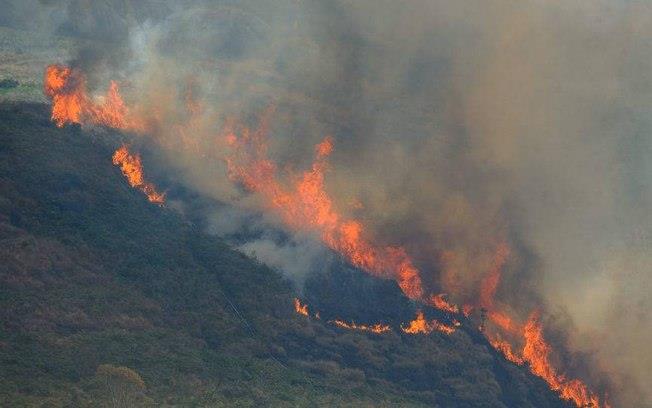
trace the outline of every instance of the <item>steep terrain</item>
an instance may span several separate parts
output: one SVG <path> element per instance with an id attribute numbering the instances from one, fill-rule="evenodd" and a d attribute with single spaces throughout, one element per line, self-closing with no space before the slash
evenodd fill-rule
<path id="1" fill-rule="evenodd" d="M 566 407 L 539 379 L 527 373 L 527 368 L 509 364 L 468 328 L 451 334 L 407 335 L 397 330 L 381 334 L 352 331 L 295 313 L 292 300 L 299 292 L 279 274 L 233 250 L 169 208 L 150 204 L 140 192 L 131 188 L 110 161 L 116 139 L 103 130 L 85 132 L 74 126 L 59 129 L 50 123 L 46 105 L 5 104 L 0 107 L 0 406 L 100 406 L 108 400 L 95 374 L 101 363 L 127 367 L 141 375 L 147 390 L 138 404 L 192 406 L 427 406 L 456 407 Z M 386 318 L 391 325 L 416 310 L 392 282 L 378 281 L 343 266 L 341 274 L 316 277 L 308 300 L 332 315 L 348 319 L 374 319 L 386 313 L 377 306 L 400 312 Z M 356 298 L 351 285 L 364 286 L 369 298 Z M 375 309 L 378 316 L 365 314 Z"/>

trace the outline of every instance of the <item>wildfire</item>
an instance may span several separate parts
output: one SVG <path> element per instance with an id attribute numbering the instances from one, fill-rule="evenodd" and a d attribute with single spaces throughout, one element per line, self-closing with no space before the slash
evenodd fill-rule
<path id="1" fill-rule="evenodd" d="M 307 304 L 302 304 L 300 300 L 296 297 L 294 300 L 294 305 L 295 311 L 299 314 L 306 316 L 308 316 L 309 315 L 308 308 Z"/>
<path id="2" fill-rule="evenodd" d="M 501 277 L 502 269 L 508 258 L 511 250 L 507 244 L 502 243 L 497 247 L 492 264 L 487 274 L 481 283 L 479 301 L 479 306 L 487 311 L 487 316 L 490 321 L 506 332 L 511 333 L 518 333 L 521 329 L 512 319 L 509 315 L 499 310 L 494 299 L 497 290 L 500 283 Z"/>
<path id="3" fill-rule="evenodd" d="M 240 183 L 248 190 L 260 194 L 267 206 L 278 214 L 287 226 L 296 230 L 313 230 L 318 232 L 326 245 L 340 253 L 354 265 L 377 276 L 395 278 L 405 294 L 412 299 L 423 299 L 423 290 L 419 273 L 403 247 L 378 247 L 369 240 L 360 221 L 342 218 L 335 209 L 332 200 L 324 188 L 324 176 L 328 168 L 327 158 L 333 150 L 333 140 L 327 137 L 315 147 L 315 159 L 311 168 L 296 179 L 290 188 L 285 187 L 278 181 L 276 164 L 268 158 L 266 140 L 268 121 L 264 119 L 257 130 L 252 131 L 242 125 L 236 130 L 228 129 L 224 138 L 234 151 L 227 159 L 228 174 L 231 179 Z M 502 269 L 510 253 L 509 245 L 499 244 L 491 268 L 482 283 L 480 291 L 479 306 L 488 310 L 488 318 L 500 329 L 510 333 L 519 333 L 520 327 L 505 313 L 496 309 L 494 297 L 500 282 Z M 593 402 L 597 406 L 597 399 L 588 393 L 587 387 L 577 380 L 567 381 L 555 374 L 547 360 L 547 353 L 544 367 L 539 359 L 532 372 L 548 381 L 552 389 L 559 390 L 562 397 L 573 400 L 579 405 L 582 401 Z M 457 329 L 434 320 L 428 322 L 420 310 L 415 319 L 400 329 L 407 334 L 428 334 L 436 330 L 449 335 Z M 508 360 L 521 364 L 525 361 L 532 364 L 532 345 L 527 341 L 522 358 L 513 352 L 509 342 L 497 338 L 492 341 L 493 346 L 504 354 Z M 443 295 L 432 295 L 429 303 L 441 310 L 459 314 L 459 307 L 448 303 Z M 360 326 L 337 320 L 336 325 L 347 328 L 360 328 Z M 473 307 L 466 305 L 463 310 L 466 316 L 470 313 Z"/>
<path id="4" fill-rule="evenodd" d="M 371 325 L 357 324 L 354 322 L 348 323 L 341 320 L 337 319 L 331 322 L 339 327 L 351 330 L 369 331 L 374 333 L 379 334 L 391 331 L 391 328 L 387 325 L 385 325 L 378 323 Z"/>
<path id="5" fill-rule="evenodd" d="M 502 269 L 508 258 L 510 253 L 510 249 L 508 245 L 503 243 L 498 246 L 491 267 L 488 272 L 481 285 L 480 292 L 480 305 L 489 310 L 494 309 L 494 297 L 500 281 Z"/>
<path id="6" fill-rule="evenodd" d="M 95 100 L 88 95 L 86 76 L 78 69 L 72 68 L 57 64 L 47 66 L 44 77 L 44 93 L 52 100 L 51 120 L 60 127 L 70 123 L 99 125 L 124 130 L 141 131 L 145 128 L 142 123 L 131 116 L 120 94 L 118 84 L 112 80 L 105 95 Z"/>
<path id="7" fill-rule="evenodd" d="M 145 181 L 143 175 L 142 161 L 139 155 L 130 153 L 126 145 L 122 145 L 113 155 L 112 160 L 113 164 L 120 167 L 123 174 L 131 186 L 138 189 L 144 193 L 150 202 L 162 205 L 165 201 L 165 195 L 158 192 L 153 184 Z"/>
<path id="8" fill-rule="evenodd" d="M 590 391 L 587 385 L 577 379 L 568 380 L 565 376 L 557 373 L 550 360 L 551 347 L 545 340 L 543 336 L 543 329 L 539 321 L 538 312 L 533 312 L 524 327 L 517 323 L 505 312 L 498 310 L 494 297 L 500 283 L 502 269 L 510 253 L 509 247 L 505 244 L 500 244 L 497 249 L 491 267 L 482 282 L 480 290 L 479 303 L 482 308 L 487 311 L 487 318 L 495 325 L 497 329 L 512 336 L 522 335 L 524 342 L 522 356 L 514 352 L 511 343 L 505 340 L 498 334 L 485 333 L 492 346 L 503 354 L 506 359 L 520 365 L 528 363 L 531 372 L 545 380 L 552 390 L 559 392 L 560 396 L 575 403 L 579 407 L 608 407 L 606 401 L 600 406 L 600 399 Z"/>
<path id="9" fill-rule="evenodd" d="M 503 354 L 506 359 L 518 365 L 522 365 L 524 362 L 523 358 L 518 355 L 513 351 L 512 346 L 508 341 L 504 340 L 498 336 L 493 336 L 489 338 L 491 344 L 495 349 Z"/>
<path id="10" fill-rule="evenodd" d="M 403 246 L 378 246 L 360 220 L 342 217 L 325 188 L 325 175 L 329 168 L 328 158 L 334 150 L 333 138 L 327 137 L 315 147 L 313 165 L 286 185 L 280 181 L 276 164 L 268 157 L 267 136 L 269 129 L 268 117 L 264 117 L 257 129 L 253 131 L 241 124 L 226 128 L 225 139 L 232 150 L 226 160 L 229 178 L 261 196 L 267 208 L 275 212 L 288 227 L 295 230 L 315 232 L 328 247 L 339 253 L 352 264 L 378 277 L 395 279 L 407 297 L 427 303 L 440 310 L 453 314 L 460 314 L 460 308 L 448 301 L 445 294 L 425 296 L 419 271 Z M 508 244 L 502 243 L 497 246 L 492 264 L 481 283 L 477 301 L 462 306 L 461 311 L 468 318 L 476 307 L 493 323 L 492 330 L 484 332 L 492 346 L 503 354 L 506 359 L 519 365 L 528 364 L 532 373 L 544 379 L 562 398 L 572 401 L 579 407 L 591 406 L 609 408 L 579 379 L 568 379 L 553 367 L 550 360 L 552 348 L 545 340 L 538 313 L 533 313 L 525 325 L 512 319 L 504 306 L 494 300 L 500 283 L 502 270 L 511 252 Z M 52 102 L 51 120 L 60 127 L 70 123 L 105 126 L 122 130 L 143 132 L 147 127 L 144 121 L 131 114 L 122 97 L 117 82 L 111 81 L 104 95 L 97 97 L 88 95 L 86 76 L 78 69 L 56 64 L 47 67 L 44 76 L 44 92 Z M 154 184 L 144 180 L 141 156 L 130 152 L 125 144 L 113 153 L 112 163 L 119 167 L 131 186 L 143 192 L 150 202 L 162 205 L 165 201 L 165 194 L 159 193 Z M 427 334 L 437 331 L 451 335 L 461 323 L 455 320 L 453 326 L 426 320 L 423 311 L 418 311 L 416 317 L 405 326 L 401 325 L 401 330 L 408 334 Z M 388 325 L 380 324 L 366 325 L 337 319 L 329 322 L 344 329 L 365 331 L 379 334 L 392 331 Z M 198 118 L 202 110 L 189 90 L 186 96 L 186 104 L 191 117 Z M 295 297 L 294 308 L 297 313 L 309 317 L 308 306 Z M 521 354 L 501 334 L 512 340 L 521 336 L 524 345 Z M 185 129 L 179 128 L 181 139 L 190 139 Z M 360 202 L 355 208 L 364 208 Z"/>
<path id="11" fill-rule="evenodd" d="M 327 156 L 333 151 L 333 140 L 329 136 L 315 147 L 315 160 L 311 168 L 298 177 L 290 188 L 286 188 L 277 180 L 276 164 L 267 157 L 266 137 L 268 129 L 267 120 L 262 120 L 259 128 L 253 132 L 243 126 L 239 126 L 239 134 L 233 129 L 227 129 L 225 140 L 234 150 L 227 160 L 228 174 L 231 179 L 242 184 L 245 188 L 262 196 L 266 205 L 280 216 L 286 225 L 295 230 L 307 230 L 316 231 L 327 246 L 343 255 L 352 264 L 377 276 L 395 279 L 405 294 L 412 299 L 419 299 L 424 296 L 419 272 L 403 247 L 377 246 L 370 241 L 361 222 L 353 219 L 345 219 L 335 210 L 332 200 L 324 188 L 324 175 L 328 168 Z"/>
<path id="12" fill-rule="evenodd" d="M 436 295 L 432 294 L 430 300 L 430 304 L 436 308 L 447 312 L 456 314 L 459 313 L 459 309 L 457 305 L 451 304 L 446 300 L 446 294 L 440 294 Z"/>
<path id="13" fill-rule="evenodd" d="M 415 319 L 406 327 L 401 326 L 402 331 L 408 334 L 429 334 L 436 330 L 450 335 L 457 329 L 455 328 L 461 325 L 458 321 L 454 321 L 454 326 L 449 326 L 441 323 L 435 320 L 427 321 L 424 316 L 423 312 L 418 311 Z M 391 326 L 380 323 L 369 325 L 355 323 L 353 321 L 349 323 L 340 319 L 336 319 L 328 322 L 334 324 L 335 326 L 349 330 L 354 330 L 370 332 L 380 334 L 392 331 Z M 309 316 L 308 304 L 302 304 L 298 298 L 294 298 L 294 308 L 296 313 L 306 316 Z M 318 319 L 318 312 L 316 316 Z"/>
<path id="14" fill-rule="evenodd" d="M 579 380 L 575 379 L 568 379 L 563 375 L 557 373 L 555 369 L 551 364 L 550 359 L 551 347 L 545 340 L 543 336 L 543 329 L 540 323 L 538 313 L 534 312 L 528 320 L 525 326 L 523 334 L 525 339 L 525 345 L 523 349 L 523 359 L 528 362 L 532 373 L 544 379 L 549 385 L 551 389 L 559 392 L 562 398 L 573 401 L 579 407 L 584 407 L 589 406 L 596 407 L 600 407 L 600 400 L 595 394 L 591 393 L 587 386 Z"/>
<path id="15" fill-rule="evenodd" d="M 435 320 L 427 321 L 422 311 L 418 311 L 415 319 L 410 322 L 407 327 L 401 326 L 402 331 L 409 334 L 429 334 L 436 330 L 449 335 L 456 331 L 455 327 L 446 325 L 439 322 Z"/>

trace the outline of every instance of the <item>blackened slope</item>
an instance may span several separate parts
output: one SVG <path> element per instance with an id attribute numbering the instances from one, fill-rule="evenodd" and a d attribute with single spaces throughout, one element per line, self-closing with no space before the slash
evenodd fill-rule
<path id="1" fill-rule="evenodd" d="M 381 405 L 467 407 L 565 407 L 543 383 L 522 369 L 508 364 L 466 334 L 421 336 L 391 334 L 380 336 L 343 331 L 321 321 L 309 320 L 292 312 L 292 287 L 277 274 L 234 251 L 215 238 L 200 233 L 171 210 L 151 205 L 140 192 L 128 187 L 119 170 L 110 164 L 114 138 L 81 131 L 74 127 L 58 129 L 50 124 L 45 105 L 4 105 L 0 107 L 0 406 L 24 406 L 41 404 L 83 406 L 101 401 L 91 377 L 99 364 L 107 363 L 129 367 L 142 374 L 154 404 L 278 406 L 376 406 Z M 367 288 L 377 302 L 388 289 L 386 283 L 372 283 Z M 342 304 L 357 304 L 360 310 L 373 309 L 361 299 L 342 299 Z M 393 295 L 398 307 L 407 307 L 405 301 Z"/>

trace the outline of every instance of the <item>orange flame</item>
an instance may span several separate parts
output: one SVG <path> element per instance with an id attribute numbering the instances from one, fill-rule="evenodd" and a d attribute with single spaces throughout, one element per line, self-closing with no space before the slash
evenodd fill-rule
<path id="1" fill-rule="evenodd" d="M 88 96 L 86 76 L 78 69 L 68 67 L 61 65 L 55 64 L 47 67 L 44 76 L 44 92 L 52 101 L 51 119 L 59 128 L 70 123 L 100 125 L 123 130 L 142 131 L 144 127 L 143 123 L 131 116 L 119 92 L 118 84 L 112 80 L 105 95 L 97 102 Z"/>
<path id="2" fill-rule="evenodd" d="M 294 300 L 294 305 L 295 311 L 299 314 L 306 316 L 308 316 L 309 315 L 308 308 L 307 304 L 302 304 L 300 300 L 296 297 Z"/>
<path id="3" fill-rule="evenodd" d="M 543 328 L 540 322 L 538 312 L 533 312 L 523 329 L 522 334 L 525 342 L 521 356 L 514 352 L 511 343 L 501 338 L 500 335 L 487 333 L 488 340 L 495 349 L 503 354 L 506 359 L 516 364 L 521 365 L 528 363 L 531 372 L 546 381 L 551 389 L 559 393 L 561 398 L 571 401 L 578 407 L 610 408 L 610 406 L 606 400 L 601 401 L 597 395 L 591 392 L 587 385 L 578 379 L 568 379 L 554 368 L 550 360 L 552 348 L 545 340 L 543 334 Z M 517 325 L 510 325 L 511 330 L 516 330 Z"/>
<path id="4" fill-rule="evenodd" d="M 550 346 L 545 340 L 543 336 L 543 329 L 539 321 L 539 315 L 535 311 L 530 317 L 524 328 L 525 345 L 523 351 L 523 359 L 529 363 L 532 373 L 544 379 L 549 385 L 551 389 L 559 392 L 562 398 L 573 401 L 578 407 L 584 407 L 588 406 L 597 407 L 601 407 L 599 399 L 595 394 L 591 393 L 587 386 L 578 379 L 567 379 L 564 375 L 558 374 L 550 362 L 550 354 L 552 350 Z"/>
<path id="5" fill-rule="evenodd" d="M 333 149 L 333 139 L 328 137 L 315 147 L 315 160 L 311 168 L 296 180 L 292 188 L 284 188 L 276 178 L 276 164 L 267 157 L 266 135 L 268 130 L 268 120 L 264 118 L 256 132 L 240 125 L 239 137 L 231 128 L 226 131 L 225 140 L 233 148 L 233 152 L 227 159 L 228 174 L 231 179 L 240 183 L 249 191 L 256 192 L 264 198 L 265 204 L 279 215 L 286 225 L 295 230 L 309 230 L 316 231 L 327 246 L 343 255 L 352 264 L 377 276 L 394 278 L 407 296 L 413 299 L 423 298 L 423 291 L 419 272 L 403 247 L 383 247 L 374 245 L 365 234 L 365 229 L 360 221 L 342 218 L 336 211 L 331 198 L 324 188 L 324 175 L 328 167 L 327 158 Z"/>
<path id="6" fill-rule="evenodd" d="M 449 326 L 441 323 L 435 320 L 428 322 L 425 317 L 422 311 L 417 311 L 417 315 L 414 320 L 411 321 L 407 327 L 401 326 L 402 331 L 409 334 L 429 334 L 436 330 L 449 335 L 455 332 L 455 327 Z"/>
<path id="7" fill-rule="evenodd" d="M 508 314 L 498 310 L 494 298 L 499 285 L 500 284 L 502 269 L 510 254 L 510 248 L 506 243 L 502 243 L 497 247 L 492 264 L 487 274 L 481 283 L 479 303 L 481 307 L 486 309 L 488 313 L 487 316 L 490 321 L 506 332 L 511 333 L 517 333 L 521 330 Z"/>
<path id="8" fill-rule="evenodd" d="M 380 334 L 391 331 L 391 328 L 387 325 L 385 325 L 378 323 L 372 325 L 356 324 L 355 322 L 347 323 L 341 320 L 337 319 L 331 322 L 339 327 L 351 330 L 356 330 L 374 332 L 372 333 Z"/>
<path id="9" fill-rule="evenodd" d="M 513 322 L 513 320 L 507 314 L 497 311 L 490 311 L 488 315 L 489 320 L 495 324 L 503 330 L 509 333 L 519 332 L 519 328 L 517 324 Z"/>
<path id="10" fill-rule="evenodd" d="M 459 309 L 457 305 L 451 304 L 446 300 L 446 294 L 440 294 L 436 295 L 432 294 L 430 301 L 431 305 L 440 310 L 455 314 L 459 313 Z"/>
<path id="11" fill-rule="evenodd" d="M 113 155 L 112 160 L 113 164 L 120 167 L 123 174 L 131 186 L 140 190 L 145 194 L 150 202 L 162 205 L 165 201 L 165 194 L 158 193 L 155 186 L 151 183 L 145 181 L 143 175 L 143 170 L 141 158 L 138 154 L 131 154 L 126 145 L 122 145 Z"/>
<path id="12" fill-rule="evenodd" d="M 488 319 L 504 332 L 514 335 L 522 332 L 525 343 L 523 350 L 522 357 L 513 352 L 512 345 L 498 335 L 486 334 L 493 347 L 504 355 L 506 359 L 520 365 L 527 361 L 532 373 L 544 379 L 549 385 L 551 389 L 557 391 L 562 398 L 572 401 L 579 407 L 593 406 L 597 408 L 601 406 L 598 397 L 590 391 L 586 385 L 577 379 L 568 380 L 565 376 L 558 374 L 552 365 L 549 358 L 552 348 L 543 338 L 543 330 L 536 312 L 532 314 L 524 327 L 514 322 L 509 315 L 497 309 L 494 298 L 500 282 L 502 269 L 510 253 L 510 247 L 503 243 L 498 246 L 490 270 L 482 282 L 480 290 L 479 302 L 480 306 L 486 309 Z M 605 402 L 603 407 L 609 406 Z"/>
<path id="13" fill-rule="evenodd" d="M 489 338 L 489 340 L 492 346 L 498 351 L 502 353 L 507 360 L 512 362 L 518 365 L 522 365 L 524 362 L 523 358 L 519 356 L 513 351 L 512 346 L 508 341 L 504 340 L 499 336 L 493 336 Z"/>
<path id="14" fill-rule="evenodd" d="M 427 301 L 438 309 L 452 313 L 459 313 L 458 305 L 449 304 L 442 293 L 425 300 L 419 272 L 403 247 L 374 245 L 360 220 L 344 219 L 336 210 L 331 198 L 324 189 L 324 176 L 328 168 L 327 158 L 333 152 L 333 140 L 329 136 L 315 147 L 315 160 L 311 168 L 296 180 L 291 188 L 286 188 L 277 180 L 275 163 L 267 157 L 266 135 L 268 130 L 267 120 L 262 120 L 259 129 L 253 132 L 241 126 L 239 136 L 233 131 L 228 131 L 224 138 L 233 149 L 233 154 L 227 158 L 229 177 L 264 198 L 268 207 L 274 210 L 288 226 L 296 230 L 315 230 L 327 246 L 341 254 L 354 265 L 377 276 L 395 279 L 405 294 L 410 298 Z M 545 342 L 537 314 L 532 315 L 524 327 L 512 321 L 509 315 L 497 309 L 494 298 L 500 282 L 502 269 L 510 253 L 509 245 L 500 244 L 488 273 L 481 285 L 477 306 L 487 309 L 487 317 L 498 329 L 513 335 L 522 333 L 525 340 L 522 357 L 513 352 L 512 344 L 498 336 L 486 333 L 491 344 L 509 360 L 517 364 L 528 363 L 533 374 L 541 377 L 564 398 L 572 401 L 578 406 L 600 407 L 600 400 L 581 380 L 567 378 L 557 372 L 550 362 L 551 346 Z M 118 84 L 112 81 L 103 97 L 95 98 L 88 95 L 86 77 L 80 70 L 60 65 L 49 65 L 44 73 L 44 92 L 52 101 L 51 120 L 60 127 L 70 123 L 97 125 L 132 131 L 142 131 L 146 129 L 144 122 L 130 114 L 120 94 Z M 142 191 L 152 203 L 163 204 L 166 196 L 157 192 L 154 185 L 144 181 L 141 156 L 131 154 L 124 145 L 113 154 L 113 163 L 120 166 L 130 185 Z M 455 328 L 436 321 L 427 321 L 420 310 L 407 327 L 401 327 L 403 332 L 411 334 L 428 334 L 435 330 L 448 334 L 454 333 Z M 377 324 L 369 326 L 335 320 L 334 324 L 343 328 L 381 333 L 392 330 L 388 326 Z M 193 94 L 187 93 L 187 111 L 196 116 L 201 112 L 200 105 L 194 103 Z M 294 298 L 295 312 L 308 316 L 308 306 Z M 467 318 L 473 310 L 473 305 L 465 304 L 461 310 Z M 602 407 L 609 407 L 604 401 Z"/>
<path id="15" fill-rule="evenodd" d="M 508 245 L 502 242 L 498 247 L 492 264 L 487 275 L 482 282 L 480 290 L 480 306 L 481 306 L 491 311 L 494 307 L 494 297 L 500 281 L 502 269 L 510 253 L 510 249 Z"/>

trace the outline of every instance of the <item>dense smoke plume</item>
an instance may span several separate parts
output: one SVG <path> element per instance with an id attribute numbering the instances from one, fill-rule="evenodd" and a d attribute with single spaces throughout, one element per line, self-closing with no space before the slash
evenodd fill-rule
<path id="1" fill-rule="evenodd" d="M 161 149 L 180 182 L 224 204 L 210 222 L 216 233 L 231 235 L 246 227 L 256 230 L 255 238 L 237 244 L 245 251 L 301 280 L 308 271 L 324 269 L 325 250 L 309 232 L 278 238 L 268 231 L 280 221 L 266 212 L 257 195 L 248 193 L 227 177 L 225 130 L 234 119 L 253 128 L 268 126 L 269 157 L 275 161 L 285 182 L 311 166 L 314 147 L 326 136 L 333 136 L 334 146 L 325 178 L 326 188 L 341 215 L 360 220 L 378 244 L 404 246 L 420 270 L 423 283 L 431 292 L 445 292 L 459 305 L 480 297 L 480 287 L 502 244 L 511 248 L 495 298 L 523 321 L 534 307 L 542 310 L 566 347 L 587 357 L 592 372 L 607 372 L 614 406 L 652 406 L 652 358 L 646 345 L 652 335 L 652 302 L 648 294 L 652 277 L 652 136 L 652 42 L 652 7 L 643 2 L 601 1 L 592 2 L 471 0 L 357 1 L 122 1 L 86 2 L 34 2 L 42 30 L 79 38 L 79 54 L 71 63 L 81 66 L 99 90 L 111 79 L 118 80 L 133 111 L 148 123 L 151 140 Z M 10 8 L 14 20 L 27 24 L 24 2 L 15 1 Z"/>

